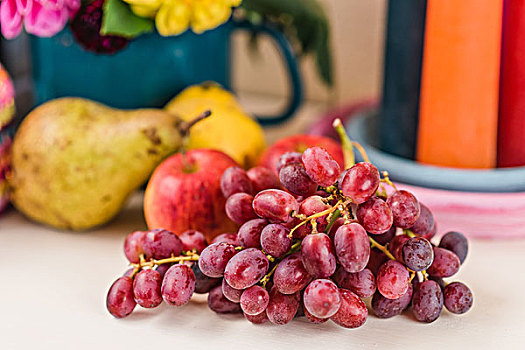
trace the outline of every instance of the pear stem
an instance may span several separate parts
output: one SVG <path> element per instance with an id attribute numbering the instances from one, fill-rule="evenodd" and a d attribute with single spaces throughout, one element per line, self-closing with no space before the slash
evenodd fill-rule
<path id="1" fill-rule="evenodd" d="M 194 125 L 203 120 L 207 118 L 212 114 L 211 110 L 206 110 L 200 114 L 195 118 L 189 122 L 182 122 L 179 127 L 180 132 L 182 137 L 182 151 L 181 149 L 183 166 L 186 172 L 191 172 L 192 167 L 189 163 L 186 158 L 186 153 L 190 130 Z"/>
<path id="2" fill-rule="evenodd" d="M 206 110 L 197 116 L 197 117 L 190 121 L 181 123 L 179 129 L 183 137 L 186 137 L 189 133 L 191 128 L 196 124 L 202 120 L 208 118 L 212 114 L 211 110 Z"/>

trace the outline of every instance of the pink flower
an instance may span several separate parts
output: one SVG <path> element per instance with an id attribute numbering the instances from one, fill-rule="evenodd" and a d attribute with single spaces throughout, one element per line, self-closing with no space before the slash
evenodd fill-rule
<path id="1" fill-rule="evenodd" d="M 69 19 L 74 16 L 80 5 L 80 0 L 1 0 L 0 7 L 0 22 L 1 32 L 4 37 L 8 39 L 12 39 L 19 35 L 23 26 L 29 34 L 30 33 L 40 37 L 50 37 L 56 34 L 63 29 Z"/>

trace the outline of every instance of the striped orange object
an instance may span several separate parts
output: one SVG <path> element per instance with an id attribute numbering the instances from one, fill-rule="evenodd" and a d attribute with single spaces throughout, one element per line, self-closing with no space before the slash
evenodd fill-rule
<path id="1" fill-rule="evenodd" d="M 498 99 L 503 0 L 428 0 L 421 86 L 420 111 L 416 157 L 419 162 L 442 166 L 468 168 L 492 168 L 496 165 Z"/>

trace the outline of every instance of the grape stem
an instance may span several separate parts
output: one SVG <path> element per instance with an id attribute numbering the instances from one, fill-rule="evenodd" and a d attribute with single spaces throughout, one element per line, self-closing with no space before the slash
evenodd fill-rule
<path id="1" fill-rule="evenodd" d="M 362 146 L 362 145 L 355 141 L 352 141 L 352 145 L 358 150 L 362 157 L 365 162 L 371 163 L 369 158 L 365 150 Z"/>
<path id="2" fill-rule="evenodd" d="M 279 262 L 283 260 L 286 257 L 296 252 L 300 249 L 302 242 L 303 241 L 299 240 L 292 245 L 289 250 L 279 261 Z M 277 263 L 260 281 L 260 282 L 265 289 L 267 283 L 270 279 L 279 264 Z"/>
<path id="3" fill-rule="evenodd" d="M 350 201 L 344 202 L 343 203 L 340 199 L 334 206 L 330 208 L 312 215 L 307 217 L 297 225 L 293 227 L 288 236 L 289 238 L 293 238 L 293 233 L 300 227 L 314 219 L 327 215 L 333 212 L 338 209 L 339 205 L 345 205 L 345 206 L 350 203 Z"/>
<path id="4" fill-rule="evenodd" d="M 345 130 L 340 119 L 338 118 L 334 120 L 333 125 L 334 128 L 338 134 L 341 141 L 343 152 L 344 157 L 345 169 L 352 167 L 355 163 L 355 159 L 353 147 L 353 143 L 350 139 Z"/>
<path id="5" fill-rule="evenodd" d="M 390 174 L 386 171 L 382 171 L 382 174 L 384 178 L 381 180 L 389 185 L 396 191 L 398 190 L 394 183 L 390 180 L 389 175 Z"/>
<path id="6" fill-rule="evenodd" d="M 412 238 L 416 237 L 416 236 L 411 230 L 407 229 L 403 230 L 406 235 Z"/>
<path id="7" fill-rule="evenodd" d="M 428 279 L 428 275 L 426 271 L 427 270 L 423 270 L 422 272 L 421 270 L 421 273 L 425 281 L 429 280 Z"/>
<path id="8" fill-rule="evenodd" d="M 409 282 L 412 282 L 416 275 L 416 272 L 415 271 L 411 271 L 410 279 Z"/>
<path id="9" fill-rule="evenodd" d="M 369 239 L 371 243 L 371 247 L 373 248 L 377 248 L 378 249 L 382 252 L 389 258 L 393 260 L 396 260 L 396 258 L 390 253 L 386 247 L 380 244 L 371 237 L 369 235 Z"/>
<path id="10" fill-rule="evenodd" d="M 275 266 L 260 280 L 260 284 L 261 282 L 263 288 L 266 288 L 266 285 L 275 271 L 277 267 L 280 264 L 275 264 Z"/>
<path id="11" fill-rule="evenodd" d="M 330 231 L 336 220 L 340 217 L 341 217 L 341 213 L 338 209 L 329 215 L 332 215 L 330 219 L 330 221 L 325 230 L 325 232 L 327 235 Z"/>
<path id="12" fill-rule="evenodd" d="M 146 261 L 143 254 L 140 257 L 140 262 L 136 264 L 132 263 L 133 264 L 129 264 L 135 268 L 133 275 L 137 269 L 137 271 L 145 267 L 152 267 L 156 265 L 186 261 L 198 261 L 199 255 L 193 252 L 185 252 L 180 256 L 173 256 L 169 258 L 161 259 L 160 260 L 152 259 Z"/>

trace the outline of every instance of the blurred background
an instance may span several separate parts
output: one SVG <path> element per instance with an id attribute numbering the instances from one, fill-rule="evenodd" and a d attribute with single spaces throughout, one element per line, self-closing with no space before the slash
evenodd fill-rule
<path id="1" fill-rule="evenodd" d="M 488 210 L 505 211 L 512 222 L 507 235 L 523 235 L 522 222 L 515 217 L 525 206 L 525 76 L 525 2 L 516 0 L 456 1 L 440 0 L 321 0 L 287 1 L 267 0 L 174 2 L 191 9 L 187 18 L 168 17 L 168 26 L 159 26 L 157 19 L 163 12 L 159 6 L 168 6 L 169 1 L 129 0 L 95 0 L 79 2 L 67 0 L 64 6 L 77 6 L 73 16 L 64 20 L 52 33 L 40 33 L 25 20 L 23 30 L 18 17 L 3 21 L 0 60 L 14 80 L 17 122 L 35 106 L 62 96 L 84 97 L 116 108 L 129 109 L 164 106 L 176 95 L 173 111 L 189 118 L 201 113 L 194 107 L 216 109 L 231 98 L 219 90 L 210 92 L 203 82 L 215 81 L 233 93 L 237 113 L 216 113 L 214 128 L 201 126 L 203 134 L 194 131 L 190 148 L 213 148 L 225 151 L 246 168 L 256 164 L 265 147 L 293 134 L 313 134 L 336 138 L 331 123 L 339 116 L 351 137 L 363 145 L 373 163 L 388 171 L 394 181 L 410 186 L 445 220 L 445 228 L 479 226 L 472 229 L 478 235 L 491 237 L 494 226 L 484 213 Z M 19 6 L 15 0 L 2 0 L 4 11 L 10 6 Z M 195 102 L 193 110 L 181 108 L 182 100 Z M 250 134 L 242 126 L 233 132 L 230 127 L 249 124 Z M 462 207 L 465 211 L 459 217 L 451 207 Z M 194 86 L 193 92 L 180 93 L 189 86 Z"/>
<path id="2" fill-rule="evenodd" d="M 314 58 L 307 56 L 300 63 L 300 68 L 303 74 L 305 95 L 305 108 L 301 108 L 298 113 L 290 122 L 295 127 L 304 127 L 322 112 L 331 107 L 361 99 L 379 96 L 381 85 L 387 0 L 347 0 L 343 1 L 331 0 L 319 0 L 323 4 L 330 20 L 332 33 L 332 49 L 335 81 L 333 88 L 328 88 L 320 79 L 315 67 Z M 285 103 L 289 91 L 285 68 L 280 57 L 279 51 L 272 40 L 267 37 L 260 37 L 259 50 L 254 53 L 249 47 L 250 34 L 245 32 L 236 32 L 233 37 L 233 83 L 236 91 L 245 105 L 249 105 L 252 112 L 274 112 L 280 110 Z M 13 77 L 17 93 L 17 110 L 19 115 L 25 115 L 32 104 L 32 85 L 30 69 L 29 42 L 27 35 L 22 35 L 13 40 L 1 39 L 1 60 Z M 281 136 L 277 130 L 269 135 L 272 140 Z"/>

